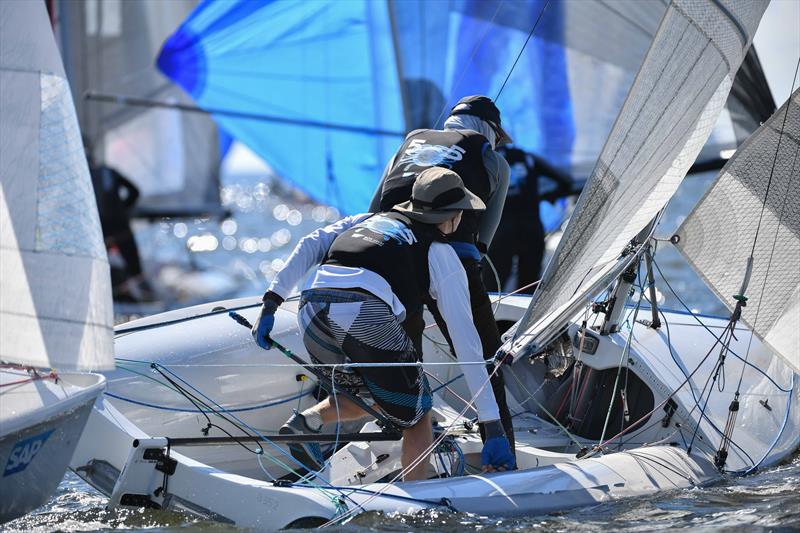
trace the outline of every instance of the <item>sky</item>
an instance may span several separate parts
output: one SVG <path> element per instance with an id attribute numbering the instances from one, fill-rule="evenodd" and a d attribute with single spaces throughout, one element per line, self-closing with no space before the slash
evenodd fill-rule
<path id="1" fill-rule="evenodd" d="M 788 99 L 792 85 L 792 79 L 800 54 L 800 0 L 772 0 L 764 15 L 754 38 L 754 44 L 778 108 Z M 800 83 L 800 78 L 795 83 L 795 91 Z"/>

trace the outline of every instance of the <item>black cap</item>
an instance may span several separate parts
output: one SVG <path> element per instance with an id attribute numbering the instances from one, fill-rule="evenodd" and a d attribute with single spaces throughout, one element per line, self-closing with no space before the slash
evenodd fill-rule
<path id="1" fill-rule="evenodd" d="M 451 110 L 449 115 L 470 115 L 475 116 L 491 124 L 495 129 L 498 135 L 498 145 L 503 144 L 509 144 L 513 142 L 510 136 L 501 126 L 501 119 L 499 110 L 491 99 L 485 96 L 479 95 L 473 95 L 461 98 Z"/>

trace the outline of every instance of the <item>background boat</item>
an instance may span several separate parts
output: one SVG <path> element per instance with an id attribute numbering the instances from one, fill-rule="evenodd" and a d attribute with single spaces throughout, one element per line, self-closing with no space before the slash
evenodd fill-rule
<path id="1" fill-rule="evenodd" d="M 114 368 L 111 299 L 107 260 L 72 99 L 43 3 L 5 2 L 0 5 L 0 147 L 0 268 L 3 277 L 0 292 L 0 399 L 0 524 L 19 517 L 46 502 L 61 480 L 93 406 L 105 387 L 103 375 L 80 372 Z"/>

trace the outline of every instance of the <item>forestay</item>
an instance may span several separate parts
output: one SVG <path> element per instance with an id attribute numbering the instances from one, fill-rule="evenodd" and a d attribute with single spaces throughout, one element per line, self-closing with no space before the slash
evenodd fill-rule
<path id="1" fill-rule="evenodd" d="M 563 322 L 571 318 L 583 301 L 608 285 L 624 263 L 619 257 L 633 237 L 649 224 L 669 200 L 700 152 L 720 114 L 736 72 L 749 46 L 767 3 L 742 0 L 674 0 L 665 15 L 561 241 L 526 314 L 516 331 L 516 339 L 524 334 L 523 345 L 534 340 L 534 346 L 546 342 Z"/>
<path id="2" fill-rule="evenodd" d="M 109 270 L 93 192 L 71 96 L 44 5 L 40 2 L 0 2 L 0 192 L 0 270 L 2 277 L 0 296 L 0 361 L 55 368 L 61 370 L 105 370 L 114 368 L 111 294 Z"/>
<path id="3" fill-rule="evenodd" d="M 722 170 L 713 185 L 676 232 L 680 238 L 677 248 L 728 308 L 733 310 L 745 276 L 749 255 L 753 254 L 752 273 L 744 294 L 748 303 L 742 310 L 742 318 L 764 342 L 768 344 L 796 370 L 800 371 L 800 88 L 767 122 L 750 137 Z"/>

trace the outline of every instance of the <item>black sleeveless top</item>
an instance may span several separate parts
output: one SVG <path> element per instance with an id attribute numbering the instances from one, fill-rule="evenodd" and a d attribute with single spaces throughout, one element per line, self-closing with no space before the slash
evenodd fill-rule
<path id="1" fill-rule="evenodd" d="M 483 157 L 484 150 L 489 148 L 488 140 L 482 135 L 471 130 L 435 130 L 425 129 L 410 132 L 398 152 L 393 165 L 386 177 L 381 194 L 380 209 L 385 212 L 397 204 L 410 200 L 414 181 L 421 171 L 434 166 L 447 168 L 459 174 L 467 189 L 487 203 L 491 192 L 488 174 L 484 166 Z M 465 211 L 457 231 L 448 237 L 453 241 L 475 243 L 478 227 L 480 212 Z"/>
<path id="2" fill-rule="evenodd" d="M 430 244 L 435 241 L 446 242 L 446 238 L 434 225 L 421 223 L 412 220 L 398 212 L 392 211 L 373 215 L 337 236 L 330 248 L 323 264 L 337 265 L 356 268 L 365 268 L 380 275 L 387 281 L 398 298 L 406 309 L 406 316 L 422 311 L 423 299 L 428 293 L 430 285 L 428 254 Z"/>

